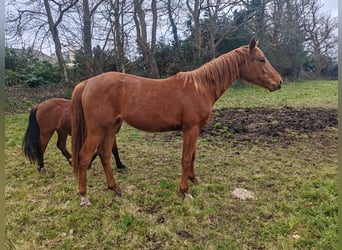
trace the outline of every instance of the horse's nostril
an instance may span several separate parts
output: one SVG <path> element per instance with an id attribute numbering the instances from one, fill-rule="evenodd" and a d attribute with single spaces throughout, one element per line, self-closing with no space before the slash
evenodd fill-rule
<path id="1" fill-rule="evenodd" d="M 283 80 L 281 79 L 279 83 L 281 86 L 283 84 Z"/>

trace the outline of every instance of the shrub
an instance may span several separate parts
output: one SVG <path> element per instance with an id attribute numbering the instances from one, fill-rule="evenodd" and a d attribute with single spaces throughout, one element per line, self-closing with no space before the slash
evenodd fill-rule
<path id="1" fill-rule="evenodd" d="M 43 77 L 34 75 L 35 74 L 30 74 L 29 73 L 28 78 L 25 82 L 25 84 L 29 86 L 30 87 L 36 87 L 47 83 Z"/>
<path id="2" fill-rule="evenodd" d="M 11 86 L 21 84 L 25 81 L 25 76 L 22 74 L 12 70 L 5 70 L 5 86 Z"/>
<path id="3" fill-rule="evenodd" d="M 42 61 L 44 62 L 37 63 L 37 64 L 32 73 L 33 73 L 33 75 L 40 79 L 40 78 L 43 79 L 42 84 L 47 83 L 56 83 L 60 82 L 61 78 L 61 76 L 59 66 L 55 65 L 52 64 L 46 61 Z"/>
<path id="4" fill-rule="evenodd" d="M 41 61 L 36 57 L 32 54 L 32 50 L 25 50 L 17 51 L 13 49 L 6 49 L 5 67 L 6 71 L 5 82 L 6 86 L 18 85 L 19 84 L 25 84 L 31 87 L 36 87 L 43 84 L 52 83 L 56 83 L 60 82 L 61 78 L 60 70 L 58 65 L 52 64 L 47 61 Z"/>

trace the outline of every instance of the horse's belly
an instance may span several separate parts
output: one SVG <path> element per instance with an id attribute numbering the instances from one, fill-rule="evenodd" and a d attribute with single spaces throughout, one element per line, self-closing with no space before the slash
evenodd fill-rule
<path id="1" fill-rule="evenodd" d="M 167 116 L 167 114 L 162 115 L 154 114 L 155 115 L 151 114 L 146 115 L 140 114 L 141 115 L 136 115 L 132 116 L 122 117 L 125 122 L 131 126 L 135 128 L 143 131 L 152 132 L 159 132 L 172 131 L 179 130 L 182 128 L 181 124 L 180 119 L 175 118 L 173 117 Z"/>

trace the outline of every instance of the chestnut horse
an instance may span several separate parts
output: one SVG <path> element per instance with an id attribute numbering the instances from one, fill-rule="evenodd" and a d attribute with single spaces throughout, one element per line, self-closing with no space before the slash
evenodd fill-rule
<path id="1" fill-rule="evenodd" d="M 273 91 L 280 89 L 282 84 L 282 78 L 265 57 L 263 53 L 257 46 L 257 41 L 252 39 L 248 45 L 238 48 L 211 61 L 192 71 L 179 73 L 166 79 L 151 79 L 115 72 L 104 73 L 79 83 L 73 91 L 71 108 L 72 120 L 72 148 L 74 173 L 78 178 L 78 192 L 81 197 L 81 205 L 90 205 L 87 195 L 86 184 L 87 167 L 92 158 L 93 152 L 98 151 L 104 170 L 108 187 L 121 195 L 121 190 L 115 181 L 110 166 L 110 153 L 117 133 L 123 121 L 140 130 L 151 132 L 158 132 L 178 130 L 183 131 L 182 160 L 182 171 L 180 181 L 180 190 L 187 199 L 192 199 L 188 185 L 188 178 L 196 185 L 200 182 L 194 171 L 194 164 L 196 152 L 196 143 L 200 132 L 200 128 L 207 124 L 211 117 L 213 105 L 231 84 L 239 78 Z"/>
<path id="2" fill-rule="evenodd" d="M 30 113 L 28 126 L 23 140 L 22 147 L 24 154 L 30 161 L 38 164 L 38 172 L 45 172 L 43 157 L 45 151 L 49 141 L 56 130 L 58 138 L 57 146 L 71 166 L 71 156 L 66 147 L 67 136 L 71 134 L 71 101 L 66 99 L 58 98 L 52 98 L 42 102 L 31 109 Z M 126 169 L 126 167 L 121 163 L 116 145 L 115 143 L 112 150 L 116 163 L 118 169 Z"/>

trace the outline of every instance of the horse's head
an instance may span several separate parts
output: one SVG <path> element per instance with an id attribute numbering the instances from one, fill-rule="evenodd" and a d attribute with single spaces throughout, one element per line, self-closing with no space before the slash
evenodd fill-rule
<path id="1" fill-rule="evenodd" d="M 269 62 L 261 50 L 257 46 L 258 42 L 254 39 L 252 39 L 248 46 L 242 48 L 244 51 L 245 57 L 245 61 L 240 66 L 240 76 L 242 79 L 255 84 L 259 86 L 263 87 L 271 91 L 274 91 L 280 89 L 283 81 L 280 75 L 273 67 Z"/>

